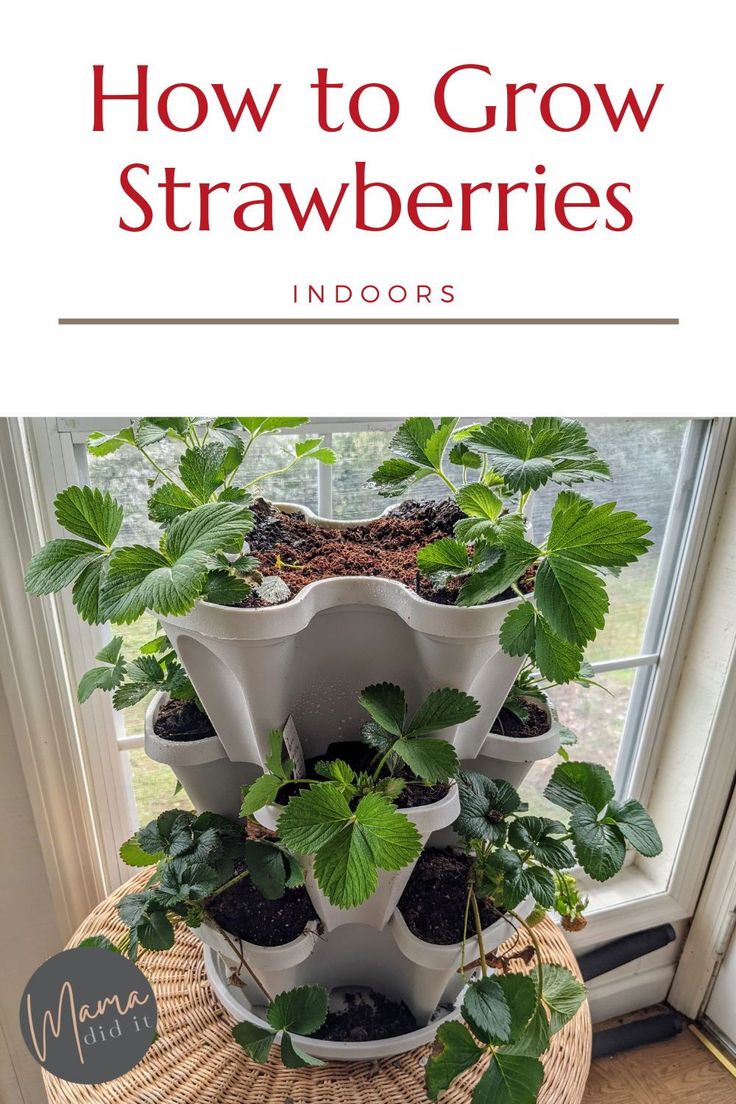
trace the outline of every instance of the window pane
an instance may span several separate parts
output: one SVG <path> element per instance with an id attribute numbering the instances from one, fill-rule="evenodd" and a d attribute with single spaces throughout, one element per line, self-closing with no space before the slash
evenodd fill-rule
<path id="1" fill-rule="evenodd" d="M 172 771 L 168 766 L 155 762 L 147 757 L 143 748 L 137 748 L 126 753 L 129 763 L 136 809 L 139 825 L 143 826 L 167 809 L 191 809 L 191 802 L 184 791 L 175 794 L 176 779 Z"/>
<path id="2" fill-rule="evenodd" d="M 570 749 L 572 758 L 599 763 L 606 767 L 610 774 L 614 774 L 636 670 L 627 669 L 607 672 L 596 676 L 596 680 L 604 690 L 594 686 L 587 689 L 575 684 L 557 688 L 549 694 L 561 723 L 572 730 L 578 736 L 578 744 Z M 568 815 L 545 800 L 541 795 L 555 767 L 562 761 L 557 755 L 534 765 L 522 788 L 522 798 L 529 803 L 531 812 L 566 820 Z"/>

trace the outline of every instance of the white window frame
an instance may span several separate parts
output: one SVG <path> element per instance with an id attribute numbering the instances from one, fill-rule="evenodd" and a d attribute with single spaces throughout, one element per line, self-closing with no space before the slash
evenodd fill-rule
<path id="1" fill-rule="evenodd" d="M 676 601 L 669 604 L 659 655 L 655 691 L 649 697 L 638 753 L 627 767 L 633 790 L 656 807 L 661 805 L 665 821 L 673 819 L 664 796 L 669 779 L 659 768 L 670 739 L 673 705 L 697 670 L 684 668 L 685 643 L 701 621 L 700 596 L 705 588 L 712 602 L 713 577 L 708 575 L 708 561 L 715 548 L 723 556 L 717 533 L 720 516 L 736 521 L 736 494 L 726 495 L 733 478 L 736 433 L 730 420 L 717 419 L 710 423 L 703 462 L 697 474 L 698 493 L 685 546 L 675 565 Z M 111 754 L 120 742 L 109 700 L 100 695 L 80 711 L 68 686 L 66 708 L 75 734 L 69 752 L 87 783 L 87 802 L 94 827 L 96 854 L 89 848 L 89 861 L 99 864 L 99 883 L 109 889 L 130 873 L 118 861 L 117 846 L 134 828 L 129 784 L 121 755 Z M 692 916 L 704 874 L 687 863 L 680 836 L 660 860 L 644 862 L 635 858 L 612 884 L 590 886 L 593 905 L 589 927 L 574 940 L 580 950 L 633 929 Z M 90 429 L 114 428 L 116 421 L 79 419 L 28 419 L 11 428 L 13 441 L 33 490 L 36 514 L 35 545 L 58 533 L 51 502 L 59 489 L 78 479 L 74 446 L 84 442 Z M 682 815 L 689 828 L 688 851 L 697 846 L 701 855 L 710 855 L 728 794 L 722 792 L 734 752 L 723 731 L 724 705 L 736 691 L 729 663 L 718 668 L 720 682 L 712 687 L 713 711 L 700 736 L 703 760 L 694 785 L 682 801 Z M 82 624 L 66 595 L 52 601 L 58 620 L 58 645 L 64 650 L 68 684 L 89 667 L 102 639 L 101 632 Z M 309 429 L 332 434 L 354 430 L 391 428 L 395 421 L 356 419 L 315 421 Z M 599 666 L 599 670 L 636 665 L 644 672 L 654 665 L 653 652 Z M 330 489 L 325 475 L 320 482 L 320 511 L 329 512 Z M 736 595 L 720 595 L 714 613 L 728 601 L 733 603 L 733 619 L 736 624 Z M 659 571 L 667 558 L 665 540 Z"/>

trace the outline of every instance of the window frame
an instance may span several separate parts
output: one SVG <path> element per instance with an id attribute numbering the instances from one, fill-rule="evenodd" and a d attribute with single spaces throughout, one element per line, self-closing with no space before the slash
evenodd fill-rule
<path id="1" fill-rule="evenodd" d="M 652 792 L 659 752 L 667 735 L 666 719 L 682 673 L 682 643 L 696 615 L 697 598 L 707 571 L 707 563 L 734 458 L 734 428 L 731 420 L 717 419 L 709 423 L 708 440 L 694 484 L 697 494 L 687 538 L 676 566 L 677 602 L 671 602 L 655 682 L 659 692 L 647 715 L 646 749 L 641 747 L 632 768 L 632 784 L 643 797 Z M 74 701 L 71 705 L 88 779 L 96 778 L 90 787 L 98 835 L 103 844 L 99 858 L 108 884 L 117 884 L 129 873 L 117 859 L 117 844 L 131 831 L 132 800 L 119 754 L 116 767 L 104 762 L 113 747 L 120 748 L 111 704 L 100 696 L 100 701 L 80 712 Z M 693 915 L 692 884 L 681 893 L 672 881 L 683 867 L 680 849 L 666 857 L 670 871 L 653 876 L 635 859 L 615 881 L 604 886 L 591 885 L 593 905 L 591 925 L 574 942 L 582 948 L 631 930 L 630 907 L 636 904 L 638 927 Z M 83 443 L 92 427 L 104 430 L 120 424 L 120 419 L 27 419 L 23 424 L 30 446 L 30 473 L 35 483 L 40 514 L 39 541 L 58 533 L 51 504 L 56 493 L 78 477 L 74 465 L 74 445 Z M 55 599 L 70 668 L 75 672 L 89 667 L 102 638 L 99 631 L 81 623 L 67 596 Z M 394 428 L 397 419 L 314 419 L 309 429 L 325 433 Z M 653 666 L 652 654 L 599 663 L 600 671 L 613 666 L 637 666 L 642 670 Z M 701 776 L 691 797 L 690 808 L 705 808 Z M 712 818 L 704 817 L 703 840 Z M 320 504 L 327 501 L 327 487 L 321 491 Z"/>

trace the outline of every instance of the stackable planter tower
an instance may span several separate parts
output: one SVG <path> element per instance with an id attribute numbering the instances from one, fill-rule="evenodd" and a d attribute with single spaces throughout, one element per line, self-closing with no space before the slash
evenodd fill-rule
<path id="1" fill-rule="evenodd" d="M 464 767 L 518 785 L 535 760 L 554 753 L 559 744 L 558 726 L 552 720 L 549 734 L 525 742 L 488 733 L 524 660 L 502 652 L 499 638 L 501 623 L 520 598 L 469 608 L 434 604 L 395 581 L 378 577 L 342 577 L 311 583 L 285 604 L 251 610 L 199 602 L 186 617 L 159 617 L 162 627 L 179 655 L 218 736 L 177 745 L 154 736 L 153 723 L 160 699 L 150 703 L 145 746 L 150 756 L 171 766 L 198 810 L 208 809 L 232 816 L 241 788 L 259 772 L 268 754 L 268 733 L 292 718 L 306 760 L 323 754 L 329 745 L 356 738 L 364 719 L 357 698 L 364 685 L 390 680 L 404 687 L 410 711 L 439 686 L 452 686 L 473 696 L 481 704 L 477 717 L 442 733 L 453 744 Z M 460 974 L 462 945 L 434 945 L 413 936 L 396 907 L 416 863 L 396 872 L 380 871 L 377 892 L 355 909 L 340 909 L 331 904 L 315 880 L 310 859 L 305 861 L 306 888 L 322 926 L 320 938 L 312 929 L 285 946 L 265 949 L 240 942 L 237 953 L 213 924 L 194 930 L 205 943 L 208 976 L 219 999 L 237 1019 L 263 1024 L 264 999 L 241 963 L 254 962 L 274 993 L 296 985 L 321 984 L 331 992 L 331 1006 L 340 1007 L 341 991 L 373 990 L 408 1005 L 420 1026 L 417 1031 L 386 1040 L 350 1044 L 303 1037 L 299 1045 L 315 1057 L 343 1060 L 379 1057 L 405 1052 L 432 1038 L 441 1022 L 458 1016 L 463 992 L 473 973 Z M 460 812 L 457 787 L 453 782 L 446 796 L 434 804 L 402 810 L 420 833 L 422 844 L 453 842 L 451 826 Z M 516 931 L 512 924 L 502 918 L 484 931 L 484 947 L 492 950 Z M 362 522 L 335 522 L 292 504 L 274 504 L 286 512 L 300 512 L 315 525 L 346 528 Z M 268 830 L 277 830 L 281 805 L 262 808 L 255 817 Z M 467 940 L 466 961 L 478 959 L 478 939 Z M 518 909 L 522 917 L 533 909 L 530 897 Z"/>
<path id="2" fill-rule="evenodd" d="M 546 733 L 538 707 L 546 688 L 576 679 L 585 683 L 583 650 L 604 624 L 608 603 L 602 574 L 635 561 L 649 546 L 647 523 L 632 513 L 579 496 L 575 486 L 611 474 L 579 423 L 551 416 L 524 422 L 502 418 L 461 429 L 456 418 L 410 418 L 400 425 L 372 481 L 382 494 L 397 495 L 426 476 L 438 476 L 452 493 L 448 503 L 407 505 L 394 525 L 377 518 L 335 523 L 294 504 L 252 503 L 254 486 L 304 463 L 335 463 L 322 437 L 302 436 L 273 471 L 243 474 L 254 440 L 306 424 L 305 418 L 181 418 L 141 418 L 113 434 L 92 433 L 87 448 L 98 457 L 132 447 L 153 469 L 147 506 L 161 533 L 151 547 L 119 541 L 125 510 L 110 492 L 71 486 L 54 500 L 57 523 L 74 539 L 52 539 L 30 560 L 25 589 L 44 596 L 72 586 L 72 601 L 88 624 L 133 625 L 150 609 L 162 628 L 130 661 L 122 634 L 111 637 L 78 685 L 79 702 L 102 689 L 121 710 L 154 694 L 145 717 L 145 749 L 151 758 L 172 768 L 199 815 L 169 809 L 122 847 L 125 861 L 158 867 L 145 892 L 121 899 L 129 954 L 172 946 L 175 935 L 170 916 L 184 920 L 203 943 L 207 973 L 221 1004 L 246 1025 L 235 1035 L 257 1061 L 280 1029 L 284 1064 L 306 1064 L 314 1058 L 365 1059 L 402 1053 L 433 1039 L 444 1022 L 460 1017 L 472 1026 L 472 1003 L 492 991 L 511 1015 L 501 982 L 488 981 L 488 954 L 511 935 L 537 904 L 577 921 L 586 904 L 571 879 L 556 882 L 554 874 L 580 861 L 588 873 L 613 870 L 631 840 L 615 820 L 632 820 L 642 855 L 655 856 L 662 843 L 635 800 L 615 807 L 599 849 L 611 848 L 593 870 L 560 839 L 557 822 L 518 817 L 518 787 L 534 762 L 557 751 L 561 730 L 548 707 Z M 289 1025 L 322 1031 L 326 996 L 337 1013 L 361 995 L 379 1011 L 382 999 L 409 1007 L 417 1029 L 396 1035 L 412 1018 L 383 1021 L 392 1038 L 345 1043 L 291 1034 Z M 546 538 L 534 542 L 527 518 L 528 498 L 550 480 L 560 486 Z M 577 771 L 574 785 L 558 785 L 558 802 L 566 810 L 579 790 L 597 817 L 609 789 L 596 778 L 585 793 Z M 322 1020 L 293 1018 L 294 989 L 319 993 Z M 518 721 L 534 717 L 519 739 L 490 731 L 505 702 Z M 525 1095 L 531 1100 L 544 1072 L 536 1059 L 517 1053 L 511 1062 L 525 1060 Z M 315 538 L 315 527 L 346 529 L 376 523 L 353 540 Z M 460 919 L 436 915 L 438 882 L 445 902 L 466 908 Z M 181 451 L 161 464 L 147 450 L 167 440 Z M 461 830 L 464 853 L 422 855 L 422 849 L 456 843 Z M 353 771 L 349 750 L 365 722 L 363 708 L 371 715 Z M 347 545 L 372 544 L 374 557 L 343 558 Z M 233 825 L 243 808 L 261 824 L 260 832 Z M 457 487 L 443 469 L 445 461 L 463 469 Z M 465 944 L 428 942 L 472 931 Z M 567 1006 L 583 997 L 572 977 Z M 338 572 L 365 567 L 388 576 Z M 292 572 L 308 569 L 297 586 Z"/>

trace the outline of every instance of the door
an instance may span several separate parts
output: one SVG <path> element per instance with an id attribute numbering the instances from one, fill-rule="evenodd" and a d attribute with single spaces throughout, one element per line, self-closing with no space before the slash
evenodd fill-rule
<path id="1" fill-rule="evenodd" d="M 726 1044 L 732 1053 L 736 1054 L 736 937 L 733 937 L 716 979 L 714 987 L 705 1009 L 706 1022 L 716 1031 L 722 1042 Z"/>

